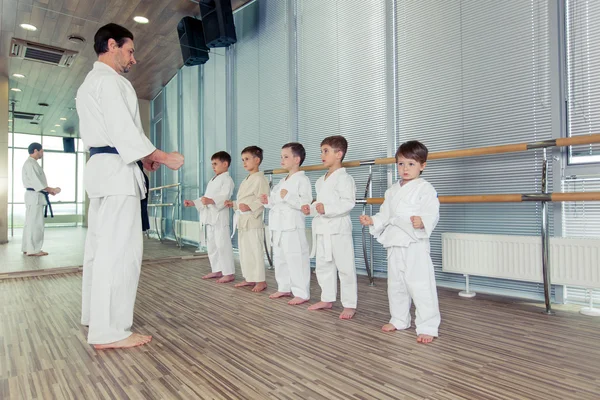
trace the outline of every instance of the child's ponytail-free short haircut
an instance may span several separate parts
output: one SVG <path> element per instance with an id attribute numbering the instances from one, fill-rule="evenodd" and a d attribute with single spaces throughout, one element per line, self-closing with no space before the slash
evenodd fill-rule
<path id="1" fill-rule="evenodd" d="M 342 162 L 347 152 L 348 146 L 348 142 L 343 136 L 339 135 L 334 135 L 336 136 L 331 136 L 326 138 L 321 142 L 321 146 L 327 145 L 336 151 L 340 151 L 343 153 Z"/>
<path id="2" fill-rule="evenodd" d="M 408 141 L 402 144 L 398 149 L 395 155 L 396 161 L 398 161 L 399 156 L 403 156 L 404 158 L 411 159 L 423 164 L 427 161 L 428 151 L 427 147 L 418 141 Z"/>
<path id="3" fill-rule="evenodd" d="M 306 153 L 304 146 L 302 144 L 295 142 L 291 142 L 282 146 L 282 150 L 283 149 L 289 148 L 294 156 L 300 157 L 300 164 L 298 165 L 302 165 L 305 159 Z"/>
<path id="4" fill-rule="evenodd" d="M 263 159 L 263 149 L 257 146 L 248 146 L 241 151 L 241 154 L 248 153 L 260 159 L 260 163 L 262 163 Z"/>

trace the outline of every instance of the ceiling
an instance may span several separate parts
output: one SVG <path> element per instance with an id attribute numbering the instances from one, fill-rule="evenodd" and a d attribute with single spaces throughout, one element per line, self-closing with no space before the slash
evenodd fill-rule
<path id="1" fill-rule="evenodd" d="M 138 63 L 126 76 L 132 83 L 140 99 L 152 99 L 183 65 L 176 27 L 183 16 L 199 16 L 198 1 L 187 0 L 0 0 L 0 75 L 8 75 L 10 88 L 20 88 L 21 92 L 9 91 L 9 105 L 13 100 L 17 111 L 44 115 L 37 126 L 25 120 L 15 119 L 15 132 L 62 136 L 77 135 L 78 121 L 74 100 L 77 90 L 97 58 L 93 49 L 93 37 L 98 28 L 110 22 L 121 24 L 133 32 L 136 50 L 135 56 Z M 80 52 L 71 67 L 60 67 L 34 61 L 18 59 L 8 56 L 12 37 Z M 87 40 L 82 44 L 69 42 L 68 35 L 78 34 Z M 231 0 L 233 10 L 237 9 L 252 0 Z M 22 22 L 37 26 L 37 31 L 31 32 L 19 27 Z M 149 24 L 140 24 L 133 21 L 133 16 L 143 16 L 149 19 Z M 25 78 L 14 78 L 13 73 L 24 74 Z M 40 102 L 49 104 L 49 106 L 39 106 Z"/>

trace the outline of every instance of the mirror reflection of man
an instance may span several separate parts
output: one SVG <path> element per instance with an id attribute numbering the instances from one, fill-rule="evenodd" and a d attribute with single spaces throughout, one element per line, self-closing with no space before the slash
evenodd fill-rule
<path id="1" fill-rule="evenodd" d="M 22 177 L 23 185 L 26 189 L 25 195 L 26 215 L 23 232 L 22 245 L 22 251 L 29 256 L 45 256 L 49 254 L 43 251 L 42 248 L 44 237 L 44 209 L 49 206 L 49 202 L 48 195 L 55 195 L 60 193 L 61 189 L 57 187 L 48 187 L 47 180 L 44 171 L 38 162 L 43 156 L 43 149 L 41 144 L 34 142 L 29 145 L 28 150 L 29 156 L 25 162 L 22 169 Z"/>

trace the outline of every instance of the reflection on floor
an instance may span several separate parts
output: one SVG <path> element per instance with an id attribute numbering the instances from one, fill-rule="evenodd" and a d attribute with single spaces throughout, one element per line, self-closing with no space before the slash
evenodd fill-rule
<path id="1" fill-rule="evenodd" d="M 44 257 L 30 257 L 22 254 L 21 249 L 22 230 L 14 230 L 14 237 L 9 237 L 9 244 L 0 245 L 0 277 L 7 273 L 31 271 L 40 271 L 78 267 L 82 266 L 86 231 L 86 228 L 78 227 L 46 227 L 43 250 L 50 254 Z M 149 260 L 196 255 L 196 247 L 188 246 L 181 248 L 177 247 L 174 242 L 166 240 L 162 243 L 157 240 L 144 238 L 144 260 Z"/>

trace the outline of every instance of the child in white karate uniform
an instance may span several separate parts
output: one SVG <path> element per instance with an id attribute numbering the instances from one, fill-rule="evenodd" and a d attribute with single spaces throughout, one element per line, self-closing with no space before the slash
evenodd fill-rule
<path id="1" fill-rule="evenodd" d="M 344 308 L 339 319 L 351 319 L 356 312 L 357 300 L 357 283 L 350 213 L 355 205 L 355 181 L 342 166 L 342 161 L 347 151 L 348 144 L 345 138 L 341 136 L 331 136 L 323 140 L 321 144 L 321 157 L 324 165 L 329 171 L 316 182 L 317 200 L 310 206 L 303 206 L 302 210 L 305 215 L 314 215 L 312 223 L 313 245 L 311 257 L 316 257 L 316 271 L 317 279 L 322 291 L 320 302 L 310 306 L 309 310 L 331 309 L 336 300 L 337 292 L 337 278 L 339 274 L 341 293 L 340 298 Z"/>
<path id="2" fill-rule="evenodd" d="M 261 292 L 267 288 L 265 276 L 264 252 L 264 225 L 263 218 L 264 206 L 260 200 L 262 194 L 269 194 L 269 183 L 264 174 L 259 168 L 263 158 L 263 150 L 256 146 L 248 146 L 242 150 L 241 155 L 244 168 L 250 173 L 242 182 L 239 187 L 236 201 L 225 201 L 226 206 L 233 208 L 235 212 L 234 217 L 234 229 L 238 229 L 238 241 L 240 261 L 244 281 L 235 285 L 237 287 L 252 286 L 252 292 Z"/>
<path id="3" fill-rule="evenodd" d="M 235 268 L 229 220 L 229 210 L 224 203 L 231 198 L 234 188 L 234 183 L 228 172 L 232 157 L 225 151 L 221 151 L 214 154 L 210 159 L 215 176 L 210 180 L 202 197 L 193 201 L 184 199 L 184 206 L 189 207 L 196 207 L 199 212 L 202 236 L 206 226 L 206 244 L 212 272 L 202 277 L 202 279 L 209 279 L 218 278 L 216 283 L 226 283 L 235 280 Z"/>
<path id="4" fill-rule="evenodd" d="M 361 225 L 370 226 L 370 231 L 378 241 L 388 250 L 388 295 L 391 318 L 389 323 L 383 326 L 382 330 L 388 332 L 406 329 L 412 325 L 410 312 L 411 300 L 415 302 L 417 342 L 430 343 L 438 334 L 438 328 L 441 320 L 437 295 L 434 268 L 430 255 L 429 237 L 439 221 L 439 203 L 436 192 L 432 185 L 420 177 L 426 165 L 428 149 L 418 141 L 409 141 L 401 145 L 395 155 L 400 180 L 386 191 L 384 202 L 379 212 L 372 217 L 365 215 L 360 217 Z"/>
<path id="5" fill-rule="evenodd" d="M 301 143 L 288 143 L 283 146 L 281 152 L 281 166 L 289 172 L 287 176 L 279 181 L 277 185 L 272 189 L 270 195 L 261 195 L 261 201 L 269 210 L 269 226 L 273 248 L 276 280 L 278 285 L 278 291 L 268 296 L 272 299 L 291 296 L 293 293 L 294 298 L 287 303 L 291 305 L 297 305 L 307 302 L 310 297 L 310 262 L 308 242 L 306 238 L 305 217 L 301 210 L 303 205 L 309 205 L 312 201 L 312 190 L 309 178 L 299 169 L 305 158 L 305 150 Z"/>

